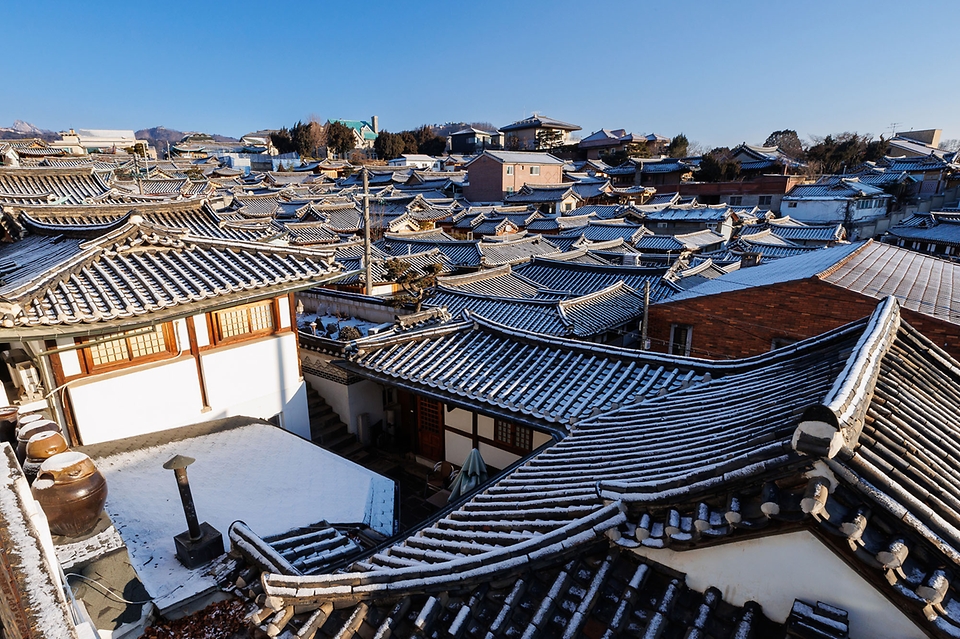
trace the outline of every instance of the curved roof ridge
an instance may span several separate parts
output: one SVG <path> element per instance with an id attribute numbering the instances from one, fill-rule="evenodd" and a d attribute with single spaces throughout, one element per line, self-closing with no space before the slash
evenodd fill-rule
<path id="1" fill-rule="evenodd" d="M 622 290 L 638 296 L 639 292 L 631 288 L 621 280 L 613 283 L 602 289 L 576 297 L 559 301 L 558 304 L 560 308 L 564 310 L 569 307 L 588 302 L 616 291 Z"/>
<path id="2" fill-rule="evenodd" d="M 879 374 L 881 361 L 893 344 L 901 324 L 899 304 L 894 296 L 888 296 L 878 306 L 869 319 L 863 333 L 847 360 L 846 365 L 821 403 L 808 408 L 804 413 L 800 423 L 793 436 L 792 445 L 795 450 L 811 455 L 832 458 L 844 448 L 851 449 L 855 446 L 863 427 L 863 420 Z"/>
<path id="3" fill-rule="evenodd" d="M 865 241 L 860 245 L 841 259 L 822 271 L 813 276 L 822 279 L 828 277 L 864 251 L 869 246 L 873 244 L 874 240 L 872 238 Z"/>
<path id="4" fill-rule="evenodd" d="M 559 302 L 556 300 L 548 300 L 532 298 L 519 298 L 478 293 L 457 288 L 448 287 L 441 284 L 437 288 L 438 290 L 448 294 L 493 301 L 497 301 L 518 304 L 528 304 L 534 306 L 554 306 Z M 426 303 L 432 302 L 432 298 L 427 298 Z"/>
<path id="5" fill-rule="evenodd" d="M 504 275 L 511 274 L 513 267 L 509 264 L 482 270 L 472 273 L 467 273 L 458 275 L 446 276 L 440 278 L 441 285 L 448 284 L 455 286 L 466 283 L 471 283 L 479 281 L 483 281 Z"/>

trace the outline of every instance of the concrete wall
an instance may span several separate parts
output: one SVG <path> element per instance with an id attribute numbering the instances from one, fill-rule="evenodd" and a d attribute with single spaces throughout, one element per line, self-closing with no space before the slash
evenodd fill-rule
<path id="1" fill-rule="evenodd" d="M 326 354 L 305 350 L 301 352 L 304 379 L 312 388 L 318 392 L 346 426 L 351 433 L 359 435 L 359 423 L 360 415 L 365 413 L 369 415 L 371 425 L 384 420 L 383 387 L 379 384 L 369 380 L 354 381 L 345 371 L 330 362 L 341 358 Z"/>
<path id="2" fill-rule="evenodd" d="M 765 614 L 775 621 L 784 622 L 789 615 L 794 599 L 799 599 L 812 603 L 819 601 L 848 610 L 851 639 L 872 639 L 878 637 L 897 637 L 903 639 L 922 639 L 926 635 L 894 605 L 811 534 L 806 531 L 792 533 L 679 552 L 666 549 L 638 548 L 637 553 L 685 573 L 687 586 L 699 591 L 714 586 L 722 591 L 724 601 L 740 606 L 751 600 L 760 603 Z"/>

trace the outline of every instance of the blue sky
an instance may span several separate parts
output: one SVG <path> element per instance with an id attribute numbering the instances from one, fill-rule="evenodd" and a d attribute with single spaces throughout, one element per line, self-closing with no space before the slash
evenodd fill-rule
<path id="1" fill-rule="evenodd" d="M 945 138 L 960 138 L 960 60 L 954 52 L 960 7 L 958 2 L 783 2 L 576 1 L 390 2 L 310 2 L 114 1 L 66 2 L 9 0 L 0 5 L 0 20 L 8 37 L 0 61 L 0 127 L 22 118 L 42 128 L 144 128 L 158 125 L 237 136 L 256 129 L 278 127 L 311 117 L 365 119 L 377 113 L 383 128 L 394 131 L 448 121 L 489 121 L 500 127 L 535 112 L 580 125 L 584 136 L 600 128 L 623 128 L 636 133 L 684 134 L 707 146 L 762 142 L 773 129 L 795 128 L 803 138 L 845 130 L 881 134 L 897 121 L 902 129 L 943 128 Z"/>

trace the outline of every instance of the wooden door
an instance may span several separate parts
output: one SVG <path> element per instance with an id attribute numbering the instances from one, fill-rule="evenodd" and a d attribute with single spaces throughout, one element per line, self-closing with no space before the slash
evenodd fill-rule
<path id="1" fill-rule="evenodd" d="M 443 404 L 434 400 L 417 396 L 418 432 L 418 453 L 423 456 L 435 461 L 443 460 L 444 415 L 443 410 Z"/>

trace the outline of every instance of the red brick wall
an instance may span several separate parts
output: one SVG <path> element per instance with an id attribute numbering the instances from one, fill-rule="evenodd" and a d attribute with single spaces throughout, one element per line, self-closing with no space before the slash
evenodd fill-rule
<path id="1" fill-rule="evenodd" d="M 774 338 L 803 339 L 815 336 L 872 314 L 880 301 L 812 278 L 804 280 L 754 288 L 651 306 L 648 330 L 652 351 L 668 352 L 671 324 L 685 324 L 693 327 L 691 356 L 719 359 L 753 356 L 769 351 Z M 957 326 L 903 308 L 902 315 L 905 320 L 956 358 L 960 359 L 960 330 Z"/>
<path id="2" fill-rule="evenodd" d="M 505 171 L 501 163 L 486 155 L 482 155 L 467 166 L 469 184 L 464 189 L 464 197 L 470 201 L 502 201 L 504 185 L 503 181 Z"/>

